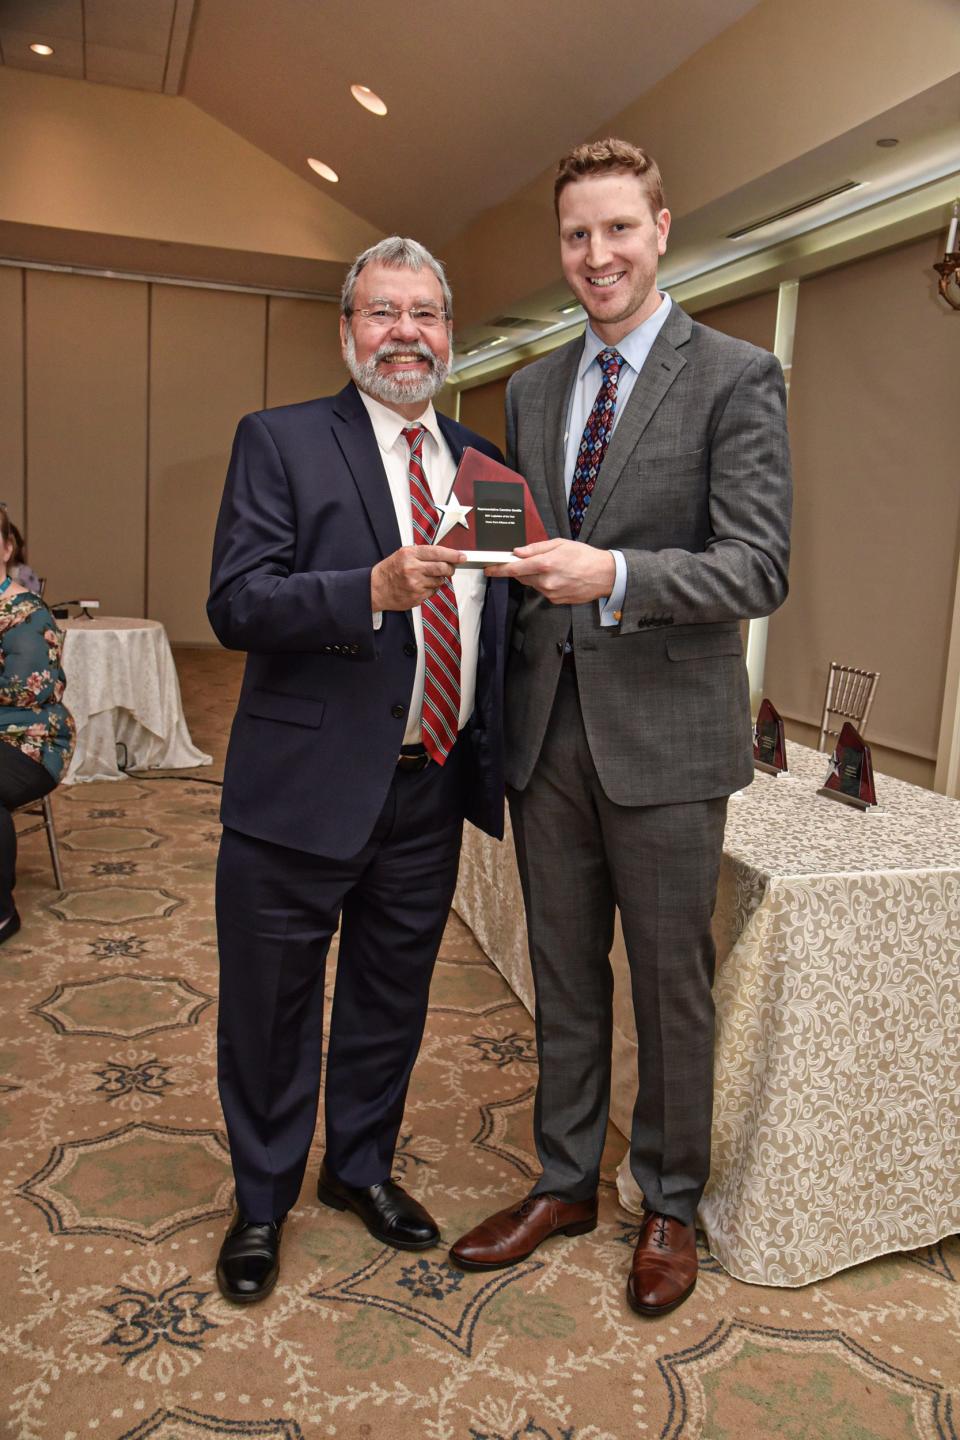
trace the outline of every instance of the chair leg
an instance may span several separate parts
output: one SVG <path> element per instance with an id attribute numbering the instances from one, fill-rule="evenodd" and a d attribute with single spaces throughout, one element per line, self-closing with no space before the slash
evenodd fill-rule
<path id="1" fill-rule="evenodd" d="M 63 876 L 51 802 L 49 795 L 42 798 L 43 817 L 50 853 L 55 883 L 60 892 L 64 889 Z"/>

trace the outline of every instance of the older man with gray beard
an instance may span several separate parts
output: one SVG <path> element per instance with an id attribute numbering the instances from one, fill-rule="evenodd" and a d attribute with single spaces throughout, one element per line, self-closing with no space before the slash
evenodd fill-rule
<path id="1" fill-rule="evenodd" d="M 440 1231 L 427 1211 L 390 1178 L 409 1079 L 423 1032 L 430 980 L 455 884 L 464 817 L 498 837 L 503 833 L 502 681 L 507 582 L 455 567 L 459 552 L 443 547 L 440 511 L 466 445 L 499 459 L 495 446 L 433 410 L 450 363 L 451 295 L 441 265 L 416 241 L 391 236 L 357 257 L 344 283 L 339 328 L 351 381 L 337 396 L 247 415 L 238 429 L 217 528 L 208 615 L 221 643 L 248 654 L 225 770 L 216 896 L 220 959 L 219 1086 L 235 1175 L 237 1206 L 216 1266 L 223 1296 L 241 1304 L 263 1299 L 276 1283 L 283 1221 L 298 1196 L 314 1132 L 320 1081 L 325 961 L 332 935 L 340 925 L 339 958 L 326 1064 L 325 1145 L 317 1196 L 328 1208 L 354 1212 L 380 1242 L 415 1252 L 438 1244 Z"/>

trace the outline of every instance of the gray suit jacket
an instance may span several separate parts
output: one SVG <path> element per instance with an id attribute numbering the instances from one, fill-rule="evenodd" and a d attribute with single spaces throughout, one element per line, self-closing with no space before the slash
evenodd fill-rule
<path id="1" fill-rule="evenodd" d="M 606 795 L 618 805 L 653 805 L 706 799 L 728 794 L 750 782 L 753 773 L 749 697 L 739 621 L 772 613 L 786 596 L 791 494 L 783 376 L 774 355 L 696 323 L 675 304 L 660 331 L 612 436 L 579 538 L 591 544 L 624 552 L 628 578 L 622 618 L 616 627 L 601 628 L 598 605 L 556 606 L 524 586 L 512 631 L 506 682 L 507 781 L 523 790 L 539 755 L 555 694 L 565 637 L 572 631 L 582 714 L 594 762 Z M 564 427 L 582 344 L 579 338 L 512 376 L 507 389 L 507 463 L 526 477 L 549 535 L 570 538 L 564 486 Z"/>

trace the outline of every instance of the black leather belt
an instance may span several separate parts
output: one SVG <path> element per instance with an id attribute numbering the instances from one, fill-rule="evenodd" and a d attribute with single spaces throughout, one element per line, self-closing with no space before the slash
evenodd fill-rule
<path id="1" fill-rule="evenodd" d="M 425 748 L 421 746 L 408 746 L 403 748 L 397 759 L 397 769 L 406 772 L 416 772 L 424 770 L 429 762 L 430 758 Z"/>

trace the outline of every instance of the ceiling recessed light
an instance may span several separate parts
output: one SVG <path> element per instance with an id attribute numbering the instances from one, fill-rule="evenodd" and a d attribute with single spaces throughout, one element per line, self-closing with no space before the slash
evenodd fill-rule
<path id="1" fill-rule="evenodd" d="M 330 182 L 335 183 L 339 181 L 339 176 L 334 170 L 323 162 L 315 158 L 309 157 L 307 163 L 314 172 Z"/>
<path id="2" fill-rule="evenodd" d="M 350 88 L 352 95 L 359 104 L 372 113 L 381 116 L 388 114 L 386 103 L 368 87 L 360 84 L 353 84 Z"/>
<path id="3" fill-rule="evenodd" d="M 30 45 L 30 50 L 36 54 L 44 57 L 48 57 L 54 54 L 53 48 L 48 45 L 40 43 L 35 43 Z"/>
<path id="4" fill-rule="evenodd" d="M 561 306 L 558 311 L 561 315 L 569 315 L 581 310 L 582 308 L 578 301 Z"/>
<path id="5" fill-rule="evenodd" d="M 876 145 L 882 148 L 892 148 L 898 145 L 899 141 L 896 137 L 885 137 L 877 140 Z"/>

